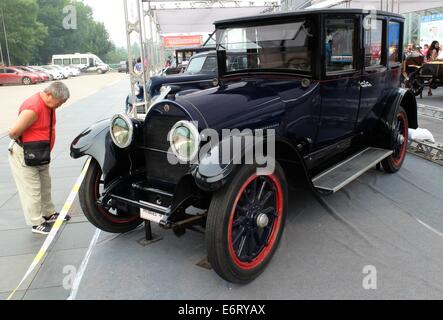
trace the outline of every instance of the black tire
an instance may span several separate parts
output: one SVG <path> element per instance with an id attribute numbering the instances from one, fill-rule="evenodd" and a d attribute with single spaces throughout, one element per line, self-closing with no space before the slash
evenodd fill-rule
<path id="1" fill-rule="evenodd" d="M 392 125 L 396 129 L 394 147 L 394 153 L 389 156 L 382 161 L 382 165 L 385 171 L 389 173 L 394 173 L 398 171 L 401 167 L 403 163 L 406 156 L 407 145 L 408 141 L 408 118 L 406 113 L 404 109 L 400 106 L 395 116 L 394 117 Z"/>
<path id="2" fill-rule="evenodd" d="M 119 212 L 115 214 L 97 204 L 96 201 L 99 195 L 99 184 L 102 176 L 102 172 L 100 167 L 96 160 L 92 159 L 82 184 L 79 190 L 79 201 L 84 214 L 91 223 L 98 228 L 107 232 L 116 233 L 124 233 L 135 229 L 142 221 L 139 216 L 133 216 Z"/>
<path id="3" fill-rule="evenodd" d="M 23 85 L 30 85 L 32 84 L 32 80 L 28 77 L 23 77 L 22 82 Z"/>
<path id="4" fill-rule="evenodd" d="M 263 272 L 276 250 L 283 232 L 286 217 L 287 199 L 287 184 L 283 170 L 277 162 L 273 175 L 261 176 L 256 175 L 256 165 L 243 165 L 236 174 L 232 181 L 214 194 L 209 208 L 206 226 L 206 245 L 209 262 L 218 275 L 229 282 L 245 284 L 253 280 Z M 267 215 L 271 217 L 264 227 L 259 227 L 259 216 L 269 209 L 266 204 L 273 200 L 275 210 Z M 266 194 L 262 199 L 258 194 L 255 199 L 266 202 L 259 208 L 253 207 L 261 202 L 250 202 L 253 192 L 247 193 L 255 185 L 255 190 L 263 189 L 261 194 Z M 246 245 L 246 256 L 241 254 Z M 253 254 L 246 258 L 247 254 L 251 252 L 251 247 Z M 233 246 L 240 242 L 237 249 Z M 246 211 L 245 206 L 251 209 Z M 263 181 L 267 183 L 265 188 Z M 262 245 L 258 242 L 262 239 Z M 240 215 L 242 211 L 246 214 Z M 244 203 L 239 207 L 239 203 Z"/>

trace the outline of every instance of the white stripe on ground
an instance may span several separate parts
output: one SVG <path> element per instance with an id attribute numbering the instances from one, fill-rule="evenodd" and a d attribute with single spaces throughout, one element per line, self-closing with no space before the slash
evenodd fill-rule
<path id="1" fill-rule="evenodd" d="M 420 219 L 416 218 L 417 221 L 428 229 L 430 230 L 438 235 L 443 238 L 443 233 L 442 233 L 439 231 L 433 228 L 422 221 Z"/>
<path id="2" fill-rule="evenodd" d="M 66 299 L 69 300 L 75 300 L 80 284 L 90 258 L 94 245 L 96 244 L 99 237 L 101 231 L 100 229 L 96 229 L 96 230 L 93 237 L 92 238 L 87 251 L 84 257 L 79 269 L 73 282 L 72 290 L 71 291 L 70 296 Z"/>

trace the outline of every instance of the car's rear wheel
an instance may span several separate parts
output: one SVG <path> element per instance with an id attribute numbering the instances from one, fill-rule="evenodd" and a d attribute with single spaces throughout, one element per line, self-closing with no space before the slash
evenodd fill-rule
<path id="1" fill-rule="evenodd" d="M 394 146 L 393 153 L 382 161 L 382 165 L 386 172 L 393 173 L 398 171 L 401 167 L 404 161 L 406 155 L 408 140 L 408 118 L 405 110 L 400 106 L 393 120 L 392 125 L 394 129 Z"/>
<path id="2" fill-rule="evenodd" d="M 28 77 L 23 77 L 22 82 L 24 85 L 30 85 L 32 84 L 32 80 Z"/>
<path id="3" fill-rule="evenodd" d="M 287 184 L 282 167 L 277 163 L 274 173 L 267 175 L 256 175 L 257 165 L 245 165 L 241 167 L 232 181 L 214 194 L 210 206 L 206 226 L 206 242 L 208 259 L 212 266 L 219 276 L 228 281 L 236 283 L 246 283 L 251 281 L 261 274 L 271 259 L 276 250 L 283 232 L 286 214 L 287 200 Z"/>
<path id="4" fill-rule="evenodd" d="M 104 73 L 102 69 L 98 69 L 97 72 L 99 74 L 103 74 Z"/>
<path id="5" fill-rule="evenodd" d="M 86 173 L 82 184 L 79 191 L 79 198 L 81 207 L 85 216 L 93 225 L 102 230 L 113 233 L 123 233 L 132 230 L 138 226 L 142 221 L 138 215 L 132 215 L 113 209 L 107 209 L 97 203 L 97 201 L 100 197 L 103 185 L 102 180 L 102 172 L 100 167 L 96 160 L 92 159 Z"/>

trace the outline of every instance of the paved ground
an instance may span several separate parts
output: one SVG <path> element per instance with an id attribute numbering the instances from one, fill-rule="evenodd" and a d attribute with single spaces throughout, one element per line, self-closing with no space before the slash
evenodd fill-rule
<path id="1" fill-rule="evenodd" d="M 443 119 L 437 119 L 427 116 L 420 115 L 419 118 L 419 125 L 421 128 L 425 128 L 429 130 L 433 135 L 436 141 L 443 145 Z M 433 96 L 429 97 L 425 96 L 422 98 L 417 97 L 417 102 L 420 104 L 425 105 L 442 108 L 443 111 L 443 88 L 439 88 L 433 91 Z"/>
<path id="2" fill-rule="evenodd" d="M 399 174 L 389 175 L 373 170 L 336 194 L 318 200 L 303 188 L 291 189 L 288 220 L 281 245 L 268 269 L 260 278 L 246 286 L 236 286 L 223 281 L 212 271 L 196 266 L 205 256 L 204 235 L 190 232 L 178 239 L 172 232 L 154 227 L 153 231 L 164 239 L 145 248 L 137 242 L 144 237 L 141 227 L 129 233 L 118 236 L 102 232 L 94 246 L 77 294 L 77 299 L 307 299 L 311 298 L 332 299 L 390 299 L 443 299 L 443 207 L 443 167 L 410 155 Z M 122 80 L 76 102 L 58 112 L 58 138 L 51 167 L 55 202 L 58 209 L 62 206 L 83 165 L 84 160 L 74 160 L 69 157 L 69 145 L 73 138 L 89 124 L 121 110 L 129 85 L 127 80 Z M 84 217 L 77 201 L 71 210 L 72 221 L 64 225 L 43 263 L 14 296 L 15 299 L 66 299 L 70 293 L 69 285 L 72 280 L 72 270 L 78 270 L 96 229 Z M 0 299 L 4 299 L 19 282 L 44 240 L 44 236 L 32 234 L 24 222 L 19 201 L 7 162 L 6 149 L 8 138 L 0 139 L 0 279 Z M 364 266 L 374 266 L 377 271 L 377 290 L 367 290 L 362 287 Z M 423 99 L 423 104 L 440 105 L 442 99 L 435 90 L 433 97 Z"/>
<path id="3" fill-rule="evenodd" d="M 61 209 L 82 167 L 84 160 L 72 160 L 69 155 L 69 147 L 72 140 L 83 130 L 92 123 L 122 110 L 122 106 L 129 89 L 129 82 L 124 74 L 123 80 L 112 80 L 113 84 L 88 97 L 77 101 L 64 108 L 58 110 L 57 133 L 57 139 L 53 154 L 51 169 L 54 201 L 57 209 Z M 0 245 L 0 299 L 6 298 L 10 291 L 18 284 L 44 240 L 45 236 L 33 234 L 25 224 L 19 200 L 14 182 L 12 178 L 7 160 L 7 145 L 10 139 L 4 138 L 0 141 Z M 77 201 L 71 211 L 74 218 L 64 228 L 43 265 L 22 287 L 15 297 L 28 299 L 37 298 L 54 298 L 63 299 L 68 296 L 70 290 L 65 290 L 62 285 L 64 277 L 63 268 L 70 265 L 78 266 L 82 260 L 88 246 L 94 230 L 90 223 L 86 221 Z M 97 91 L 97 83 L 91 83 L 89 91 Z"/>

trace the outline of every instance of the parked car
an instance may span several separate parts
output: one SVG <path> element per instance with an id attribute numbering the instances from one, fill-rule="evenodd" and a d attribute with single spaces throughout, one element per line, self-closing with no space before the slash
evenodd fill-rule
<path id="1" fill-rule="evenodd" d="M 12 67 L 0 67 L 0 85 L 9 84 L 20 84 L 29 85 L 38 83 L 42 81 L 40 77 L 37 74 L 25 71 Z"/>
<path id="2" fill-rule="evenodd" d="M 81 74 L 81 70 L 79 68 L 72 66 L 64 66 L 65 70 L 66 68 L 70 73 L 72 77 L 76 77 L 80 75 Z"/>
<path id="3" fill-rule="evenodd" d="M 336 192 L 379 163 L 388 173 L 395 173 L 401 168 L 406 155 L 409 128 L 418 128 L 417 106 L 414 94 L 399 87 L 402 55 L 403 16 L 397 14 L 353 9 L 329 9 L 260 15 L 215 22 L 217 38 L 218 86 L 157 101 L 143 119 L 132 118 L 123 113 L 93 124 L 72 141 L 71 156 L 77 158 L 88 155 L 92 158 L 78 195 L 84 214 L 93 225 L 108 232 L 123 233 L 135 228 L 145 220 L 181 235 L 187 228 L 204 232 L 208 260 L 214 271 L 225 280 L 238 283 L 247 283 L 261 274 L 272 258 L 281 239 L 288 209 L 288 183 L 305 181 L 314 193 L 327 195 Z M 272 172 L 259 172 L 266 165 L 256 157 L 246 157 L 260 145 L 266 148 L 269 163 L 275 162 Z M 243 141 L 239 148 L 231 148 L 234 138 Z M 249 130 L 256 133 L 253 140 L 243 139 Z M 238 58 L 239 53 L 244 54 L 236 66 L 228 61 Z M 380 56 L 371 54 L 372 47 L 378 49 Z M 292 193 L 293 201 L 304 201 Z M 227 135 L 225 129 L 239 129 Z"/>
<path id="4" fill-rule="evenodd" d="M 443 86 L 443 61 L 432 61 L 424 64 L 411 66 L 411 68 L 415 69 L 409 76 L 408 86 L 412 92 L 413 91 L 416 96 L 420 96 L 421 99 L 423 90 L 426 86 L 432 89 L 436 89 Z"/>
<path id="5" fill-rule="evenodd" d="M 34 68 L 23 66 L 15 66 L 15 68 L 22 70 L 26 72 L 33 73 L 40 77 L 40 82 L 42 82 L 49 81 L 50 77 L 49 78 L 48 74 L 32 69 Z"/>
<path id="6" fill-rule="evenodd" d="M 128 71 L 128 65 L 127 61 L 120 61 L 118 67 L 118 71 L 119 73 L 123 72 L 127 73 Z"/>
<path id="7" fill-rule="evenodd" d="M 46 77 L 49 79 L 46 81 L 53 81 L 54 79 L 54 75 L 52 73 L 45 69 L 41 67 L 35 66 L 30 66 L 27 68 L 29 68 L 35 72 L 38 73 L 46 75 Z"/>
<path id="8" fill-rule="evenodd" d="M 55 80 L 61 80 L 65 79 L 65 77 L 58 69 L 54 68 L 53 67 L 49 65 L 44 65 L 46 66 L 39 66 L 36 68 L 41 68 L 45 70 L 51 74 Z"/>
<path id="9" fill-rule="evenodd" d="M 58 65 L 47 65 L 43 67 L 45 67 L 50 69 L 55 70 L 62 74 L 63 75 L 63 79 L 69 79 L 67 78 L 71 77 L 71 73 L 66 69 L 65 68 Z"/>
<path id="10" fill-rule="evenodd" d="M 183 73 L 164 76 L 152 76 L 144 89 L 142 85 L 138 87 L 136 93 L 137 102 L 143 101 L 143 93 L 146 88 L 148 94 L 147 99 L 155 99 L 160 93 L 161 86 L 170 85 L 174 85 L 174 90 L 170 93 L 174 95 L 180 93 L 182 94 L 213 87 L 218 85 L 217 74 L 217 68 L 216 51 L 206 51 L 192 56 Z M 132 110 L 132 105 L 129 94 L 126 99 L 126 107 L 125 111 L 128 115 Z M 141 106 L 137 113 L 144 113 L 145 111 Z"/>

